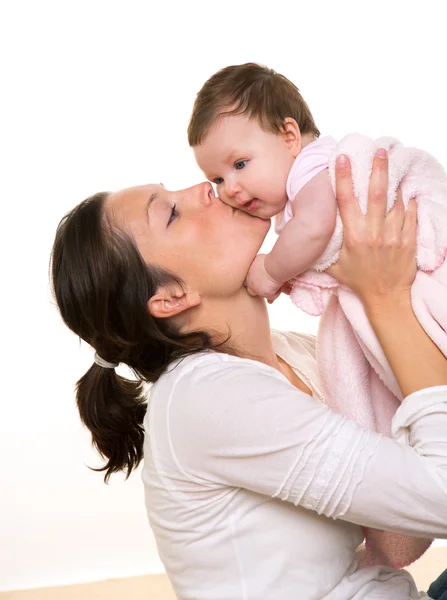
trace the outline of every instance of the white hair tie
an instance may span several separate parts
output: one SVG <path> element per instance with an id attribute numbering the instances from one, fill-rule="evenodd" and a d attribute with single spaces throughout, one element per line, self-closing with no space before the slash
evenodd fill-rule
<path id="1" fill-rule="evenodd" d="M 112 363 L 107 361 L 103 359 L 95 352 L 94 357 L 94 362 L 99 366 L 104 368 L 113 369 L 119 366 L 119 363 Z"/>

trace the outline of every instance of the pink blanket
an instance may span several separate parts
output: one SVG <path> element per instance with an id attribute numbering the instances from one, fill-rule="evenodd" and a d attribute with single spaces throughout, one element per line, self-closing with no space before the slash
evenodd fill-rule
<path id="1" fill-rule="evenodd" d="M 323 271 L 338 260 L 343 235 L 341 219 L 338 214 L 334 234 L 320 260 L 314 267 L 294 280 L 291 298 L 298 307 L 312 315 L 322 315 L 317 342 L 317 357 L 322 378 L 322 384 L 329 406 L 365 427 L 390 435 L 391 421 L 402 399 L 401 392 L 381 347 L 367 319 L 361 302 L 355 294 Z M 403 147 L 397 140 L 390 138 L 371 139 L 356 133 L 344 138 L 338 145 L 330 161 L 329 172 L 335 189 L 335 157 L 341 153 L 347 154 L 351 160 L 354 189 L 362 211 L 366 212 L 369 180 L 373 157 L 378 148 L 383 147 L 389 149 L 389 173 L 388 210 L 393 207 L 397 186 L 401 185 L 405 206 L 411 197 L 415 197 L 418 204 L 417 261 L 419 270 L 412 288 L 412 302 L 414 311 L 424 329 L 445 355 L 447 355 L 447 215 L 447 176 L 441 165 L 431 156 L 420 150 Z M 408 565 L 422 555 L 432 541 L 365 528 L 367 559 L 370 564 L 385 564 L 398 568 Z"/>

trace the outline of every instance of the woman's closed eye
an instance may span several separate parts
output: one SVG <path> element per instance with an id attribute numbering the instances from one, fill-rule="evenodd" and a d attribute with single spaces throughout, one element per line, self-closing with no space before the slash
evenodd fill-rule
<path id="1" fill-rule="evenodd" d="M 179 214 L 176 210 L 176 203 L 174 203 L 172 207 L 169 219 L 167 224 L 168 228 L 169 226 L 172 222 L 178 215 Z"/>

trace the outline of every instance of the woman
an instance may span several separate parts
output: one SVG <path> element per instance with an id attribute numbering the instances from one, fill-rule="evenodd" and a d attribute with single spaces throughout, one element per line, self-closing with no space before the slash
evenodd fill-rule
<path id="1" fill-rule="evenodd" d="M 385 598 L 395 600 L 421 598 L 409 573 L 385 567 L 360 566 L 361 525 L 427 537 L 447 537 L 447 361 L 422 330 L 411 309 L 410 287 L 415 275 L 415 208 L 412 202 L 405 216 L 401 197 L 386 218 L 387 159 L 377 155 L 371 179 L 368 216 L 361 216 L 353 195 L 348 161 L 338 161 L 337 196 L 345 230 L 345 246 L 332 274 L 358 293 L 406 398 L 395 415 L 392 440 L 364 430 L 327 409 L 320 399 L 314 340 L 309 335 L 270 333 L 265 301 L 248 295 L 243 282 L 270 224 L 230 208 L 216 199 L 209 183 L 175 193 L 154 185 L 94 196 L 77 207 L 60 223 L 53 251 L 53 282 L 58 305 L 66 324 L 96 350 L 95 363 L 78 383 L 77 400 L 82 419 L 92 433 L 94 443 L 105 459 L 106 480 L 116 470 L 132 471 L 144 456 L 143 476 L 149 519 L 157 540 L 159 552 L 179 599 L 348 599 Z M 113 367 L 122 362 L 130 366 L 141 380 L 154 383 L 150 394 L 144 385 L 117 377 Z"/>

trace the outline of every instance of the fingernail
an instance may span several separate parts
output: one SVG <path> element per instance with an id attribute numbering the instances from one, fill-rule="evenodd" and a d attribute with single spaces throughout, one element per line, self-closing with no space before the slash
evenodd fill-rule
<path id="1" fill-rule="evenodd" d="M 347 163 L 347 159 L 346 155 L 342 154 L 337 157 L 337 162 L 339 167 L 346 167 Z"/>
<path id="2" fill-rule="evenodd" d="M 377 156 L 382 159 L 385 159 L 387 156 L 387 152 L 384 148 L 380 148 L 377 152 Z"/>

